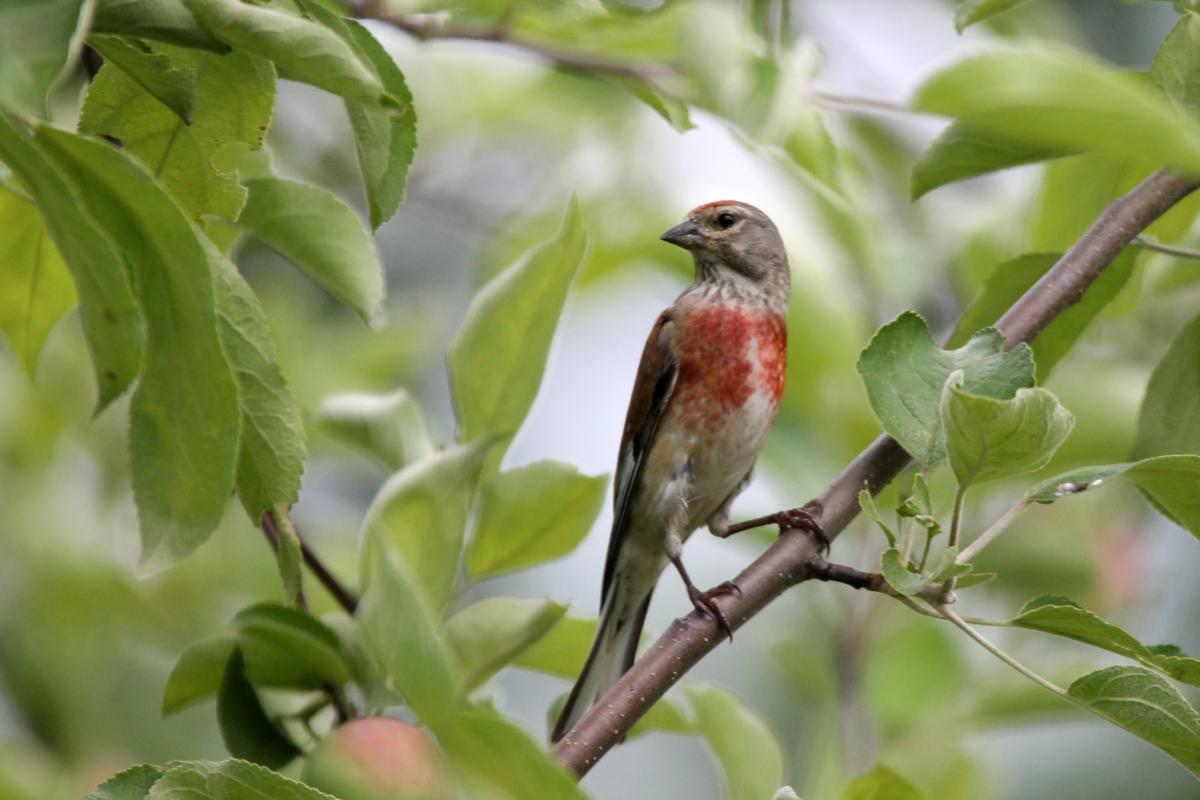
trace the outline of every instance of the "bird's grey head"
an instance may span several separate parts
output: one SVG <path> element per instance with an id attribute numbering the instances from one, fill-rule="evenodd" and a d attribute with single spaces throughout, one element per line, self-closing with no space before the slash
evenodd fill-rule
<path id="1" fill-rule="evenodd" d="M 790 286 L 790 271 L 783 242 L 776 226 L 760 209 L 748 204 L 730 200 L 721 200 L 700 205 L 689 212 L 685 220 L 662 235 L 661 239 L 693 253 L 700 280 L 721 280 L 723 270 L 728 270 L 768 289 L 787 293 Z"/>

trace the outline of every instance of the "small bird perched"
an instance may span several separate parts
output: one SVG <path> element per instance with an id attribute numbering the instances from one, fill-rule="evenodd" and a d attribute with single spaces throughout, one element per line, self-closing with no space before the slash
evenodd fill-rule
<path id="1" fill-rule="evenodd" d="M 724 200 L 700 205 L 660 238 L 693 253 L 696 279 L 656 321 L 642 354 L 626 418 L 614 486 L 614 518 L 603 579 L 599 625 L 590 654 L 550 736 L 557 742 L 632 665 L 653 589 L 668 562 L 676 567 L 695 608 L 715 618 L 732 637 L 731 628 L 713 597 L 739 589 L 729 582 L 703 593 L 691 581 L 680 557 L 684 540 L 703 523 L 720 538 L 749 526 L 728 524 L 731 503 L 750 481 L 753 467 L 775 418 L 786 373 L 786 320 L 790 291 L 790 270 L 780 233 L 765 213 L 748 204 Z"/>

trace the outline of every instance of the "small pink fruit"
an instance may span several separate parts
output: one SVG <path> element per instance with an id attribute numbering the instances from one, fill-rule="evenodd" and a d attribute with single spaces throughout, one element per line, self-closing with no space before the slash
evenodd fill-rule
<path id="1" fill-rule="evenodd" d="M 417 727 L 395 719 L 384 717 L 367 717 L 351 721 L 330 733 L 307 758 L 302 775 L 304 782 L 344 800 L 449 800 L 455 795 L 439 752 Z"/>

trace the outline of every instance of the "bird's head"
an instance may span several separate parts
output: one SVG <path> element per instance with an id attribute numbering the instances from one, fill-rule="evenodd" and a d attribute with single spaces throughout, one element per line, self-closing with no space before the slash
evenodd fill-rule
<path id="1" fill-rule="evenodd" d="M 661 239 L 691 252 L 695 259 L 700 279 L 720 278 L 724 269 L 757 283 L 788 286 L 790 275 L 786 253 L 780 234 L 774 223 L 758 208 L 742 202 L 723 200 L 700 205 L 689 212 L 685 220 L 662 235 Z"/>

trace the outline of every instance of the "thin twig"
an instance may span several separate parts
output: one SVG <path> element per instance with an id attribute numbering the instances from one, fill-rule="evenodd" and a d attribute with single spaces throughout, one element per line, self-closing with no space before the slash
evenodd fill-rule
<path id="1" fill-rule="evenodd" d="M 296 534 L 300 545 L 302 558 L 313 574 L 329 593 L 348 613 L 353 614 L 357 608 L 358 600 L 355 594 L 345 587 L 340 581 L 325 565 L 316 552 L 312 550 L 296 528 Z M 264 513 L 262 521 L 262 527 L 274 551 L 278 552 L 279 540 L 279 531 L 274 519 L 269 513 Z"/>
<path id="2" fill-rule="evenodd" d="M 1140 235 L 1134 238 L 1134 244 L 1144 249 L 1188 259 L 1200 259 L 1200 251 L 1193 249 L 1164 244 L 1143 235 Z"/>
<path id="3" fill-rule="evenodd" d="M 1003 532 L 1025 509 L 1028 505 L 1028 497 L 1022 496 L 1019 500 L 968 546 L 961 551 L 956 558 L 956 564 L 965 564 L 980 551 Z"/>

